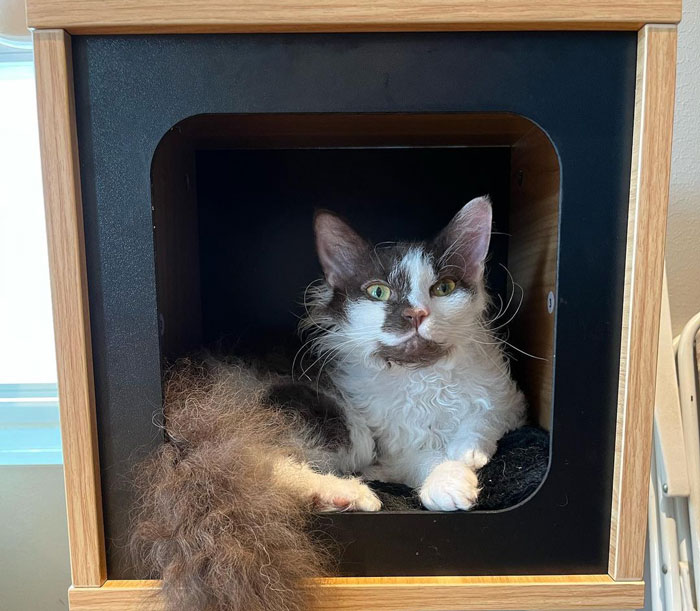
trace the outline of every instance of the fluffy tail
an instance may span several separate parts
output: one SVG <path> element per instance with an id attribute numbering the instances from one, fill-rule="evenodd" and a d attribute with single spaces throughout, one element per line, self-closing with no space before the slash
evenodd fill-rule
<path id="1" fill-rule="evenodd" d="M 163 579 L 163 593 L 167 611 L 301 611 L 310 607 L 309 589 L 300 587 L 300 580 L 327 573 L 323 553 L 308 534 L 309 508 L 289 492 L 274 484 L 273 469 L 277 458 L 299 452 L 284 420 L 261 404 L 263 386 L 241 366 L 203 366 L 185 360 L 174 367 L 167 376 L 165 387 L 166 430 L 170 439 L 137 469 L 136 483 L 140 496 L 132 524 L 131 547 L 136 559 L 146 566 L 152 576 Z"/>

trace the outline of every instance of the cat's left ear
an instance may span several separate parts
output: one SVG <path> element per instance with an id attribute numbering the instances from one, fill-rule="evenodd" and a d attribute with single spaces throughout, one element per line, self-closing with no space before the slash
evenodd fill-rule
<path id="1" fill-rule="evenodd" d="M 489 196 L 481 196 L 470 201 L 460 210 L 436 239 L 434 244 L 439 256 L 445 265 L 461 270 L 463 280 L 477 280 L 483 274 L 484 264 L 490 242 L 492 219 L 492 206 Z"/>

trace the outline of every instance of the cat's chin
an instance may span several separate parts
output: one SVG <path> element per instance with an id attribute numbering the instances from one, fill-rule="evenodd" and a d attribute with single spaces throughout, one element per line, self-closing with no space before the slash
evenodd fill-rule
<path id="1" fill-rule="evenodd" d="M 395 346 L 385 345 L 381 345 L 375 355 L 391 366 L 393 364 L 408 367 L 422 367 L 431 365 L 449 354 L 449 347 L 416 335 L 401 343 Z"/>

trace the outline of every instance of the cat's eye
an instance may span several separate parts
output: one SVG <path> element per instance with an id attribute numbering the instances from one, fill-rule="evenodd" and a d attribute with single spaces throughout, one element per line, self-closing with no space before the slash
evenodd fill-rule
<path id="1" fill-rule="evenodd" d="M 380 301 L 387 301 L 391 295 L 391 291 L 387 285 L 375 283 L 370 285 L 366 289 L 366 293 L 373 299 Z"/>
<path id="2" fill-rule="evenodd" d="M 450 279 L 442 279 L 435 284 L 431 289 L 432 294 L 439 297 L 448 295 L 454 291 L 456 287 L 456 283 Z"/>

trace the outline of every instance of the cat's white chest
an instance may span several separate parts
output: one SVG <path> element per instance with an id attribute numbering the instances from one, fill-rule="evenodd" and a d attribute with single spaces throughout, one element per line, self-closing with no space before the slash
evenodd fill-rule
<path id="1" fill-rule="evenodd" d="M 363 363 L 348 364 L 340 371 L 336 371 L 336 384 L 342 392 L 349 423 L 364 441 L 362 448 L 374 447 L 376 462 L 373 469 L 381 469 L 373 475 L 386 481 L 397 481 L 416 487 L 428 473 L 427 468 L 438 461 L 462 459 L 474 450 L 491 457 L 498 440 L 506 432 L 522 424 L 524 411 L 523 397 L 508 374 L 507 367 L 497 349 L 488 347 L 475 352 L 459 351 L 431 366 L 413 369 L 398 366 L 372 370 Z M 357 459 L 353 464 L 362 470 L 371 464 Z M 366 451 L 362 456 L 368 460 L 371 456 Z"/>
<path id="2" fill-rule="evenodd" d="M 447 366 L 433 366 L 419 369 L 391 368 L 378 372 L 369 373 L 365 370 L 348 371 L 344 377 L 343 389 L 353 409 L 359 412 L 372 432 L 380 455 L 397 455 L 416 450 L 439 450 L 445 447 L 462 421 L 470 415 L 473 400 L 462 372 Z"/>

